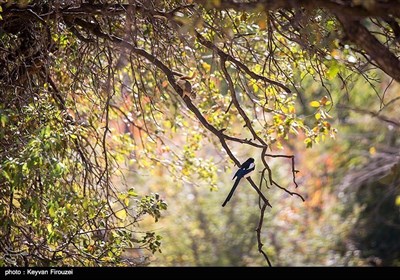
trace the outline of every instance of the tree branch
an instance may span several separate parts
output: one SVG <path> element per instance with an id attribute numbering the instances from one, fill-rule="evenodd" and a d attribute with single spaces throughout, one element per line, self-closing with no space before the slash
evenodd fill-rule
<path id="1" fill-rule="evenodd" d="M 218 5 L 214 5 L 213 8 L 222 10 L 227 9 L 234 9 L 238 11 L 251 11 L 258 10 L 263 6 L 265 10 L 274 11 L 282 9 L 288 9 L 288 10 L 301 8 L 312 9 L 317 9 L 321 8 L 334 13 L 340 13 L 344 16 L 354 19 L 360 19 L 368 17 L 386 17 L 391 14 L 399 18 L 400 14 L 400 4 L 397 0 L 381 1 L 372 1 L 365 4 L 361 2 L 361 5 L 354 5 L 352 1 L 319 0 L 261 0 L 248 2 L 244 2 L 232 0 L 221 0 Z M 204 6 L 210 6 L 207 0 L 196 0 L 195 2 Z"/>
<path id="2" fill-rule="evenodd" d="M 220 62 L 221 67 L 222 71 L 223 72 L 228 84 L 229 90 L 231 93 L 232 101 L 241 116 L 245 122 L 246 126 L 250 131 L 253 137 L 253 139 L 258 140 L 263 146 L 267 146 L 266 142 L 258 136 L 254 129 L 250 120 L 244 111 L 241 107 L 236 97 L 236 93 L 234 87 L 234 85 L 232 79 L 227 70 L 225 65 L 226 59 L 225 57 L 221 57 Z"/>
<path id="3" fill-rule="evenodd" d="M 275 158 L 280 158 L 278 157 L 285 158 L 290 158 L 291 160 L 291 169 L 293 182 L 296 188 L 298 187 L 298 185 L 296 181 L 296 173 L 299 171 L 295 169 L 295 164 L 294 160 L 295 156 L 293 155 L 280 155 L 268 154 L 264 153 L 263 156 L 265 156 Z"/>
<path id="4" fill-rule="evenodd" d="M 304 202 L 305 200 L 303 196 L 296 192 L 289 191 L 287 188 L 283 187 L 274 180 L 273 181 L 272 175 L 272 171 L 267 162 L 266 161 L 265 157 L 280 157 L 291 158 L 292 160 L 292 167 L 293 181 L 296 187 L 298 186 L 295 179 L 295 175 L 297 171 L 295 170 L 294 165 L 294 156 L 286 155 L 288 156 L 282 155 L 275 155 L 267 154 L 267 149 L 263 149 L 262 153 L 262 157 L 261 157 L 264 164 L 265 168 L 262 172 L 262 174 L 264 174 L 266 169 L 268 170 L 268 174 L 269 184 L 274 185 L 287 193 L 292 196 L 297 196 Z M 262 177 L 260 182 L 260 186 L 261 188 L 261 183 L 263 179 L 263 177 Z"/>
<path id="5" fill-rule="evenodd" d="M 225 59 L 226 61 L 230 61 L 234 64 L 240 69 L 242 70 L 251 77 L 256 80 L 261 80 L 265 82 L 279 87 L 285 91 L 286 92 L 290 93 L 291 91 L 288 87 L 279 82 L 270 79 L 263 76 L 257 74 L 252 71 L 244 64 L 232 56 L 228 54 L 223 51 L 210 41 L 205 39 L 199 32 L 195 31 L 196 35 L 196 37 L 202 45 L 216 52 L 221 58 L 221 59 Z"/>
<path id="6" fill-rule="evenodd" d="M 272 265 L 267 255 L 262 248 L 264 244 L 262 243 L 261 238 L 261 232 L 263 225 L 263 221 L 266 208 L 266 204 L 264 204 L 261 209 L 260 212 L 261 212 L 260 216 L 259 223 L 256 230 L 257 236 L 258 247 L 258 251 L 263 255 L 267 262 L 269 267 L 272 267 Z"/>
<path id="7" fill-rule="evenodd" d="M 399 59 L 374 36 L 370 33 L 368 29 L 361 24 L 361 22 L 352 20 L 338 13 L 337 16 L 349 40 L 360 47 L 364 49 L 367 54 L 377 63 L 382 70 L 397 81 L 400 82 L 400 63 Z"/>
<path id="8" fill-rule="evenodd" d="M 349 106 L 343 105 L 338 105 L 337 109 L 345 109 L 353 111 L 357 113 L 366 114 L 376 118 L 381 121 L 388 123 L 397 127 L 400 127 L 400 122 L 386 117 L 382 116 L 377 112 L 372 111 L 360 108 L 354 108 Z"/>

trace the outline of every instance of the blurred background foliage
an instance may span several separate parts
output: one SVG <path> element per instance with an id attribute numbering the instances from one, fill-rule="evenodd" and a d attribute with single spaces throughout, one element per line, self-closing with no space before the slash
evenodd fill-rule
<path id="1" fill-rule="evenodd" d="M 398 134 L 399 127 L 370 115 L 367 111 L 380 111 L 378 95 L 382 96 L 382 89 L 386 91 L 385 99 L 390 100 L 398 95 L 399 87 L 396 83 L 387 88 L 389 79 L 379 73 L 374 88 L 362 81 L 355 81 L 349 95 L 353 108 L 365 108 L 365 111 L 352 110 L 343 106 L 329 111 L 339 132 L 335 140 L 327 140 L 309 149 L 304 149 L 304 136 L 290 139 L 284 144 L 283 152 L 296 154 L 296 163 L 300 171 L 298 175 L 299 191 L 306 198 L 304 202 L 283 192 L 268 189 L 266 193 L 273 207 L 265 216 L 265 245 L 274 265 L 281 266 L 332 266 L 399 265 L 400 239 L 399 215 L 400 205 Z M 233 184 L 231 178 L 236 169 L 226 166 L 225 162 L 217 160 L 217 192 L 210 192 L 206 186 L 201 187 L 189 182 L 178 188 L 170 188 L 175 184 L 169 177 L 163 177 L 164 183 L 148 181 L 147 187 L 168 199 L 169 208 L 158 229 L 163 235 L 162 254 L 157 253 L 151 265 L 171 266 L 254 266 L 263 265 L 263 261 L 256 249 L 257 244 L 254 232 L 258 223 L 257 195 L 245 182 L 241 183 L 232 200 L 224 209 L 220 206 Z M 283 159 L 275 159 L 270 163 L 283 185 L 290 185 L 291 177 L 287 175 L 291 166 Z M 207 139 L 202 139 L 202 152 L 195 156 L 208 158 L 219 153 Z M 306 87 L 313 90 L 307 94 L 308 100 L 317 99 L 319 91 L 323 91 L 318 83 L 310 81 Z M 389 119 L 400 114 L 399 107 L 395 105 L 387 108 L 382 116 Z M 333 82 L 331 93 L 335 104 L 342 99 L 342 94 Z M 251 149 L 239 149 L 238 156 L 243 159 L 252 154 Z M 314 116 L 304 116 L 306 121 L 313 121 Z M 302 114 L 302 108 L 298 105 L 297 112 Z M 259 176 L 256 171 L 254 175 L 256 182 Z"/>

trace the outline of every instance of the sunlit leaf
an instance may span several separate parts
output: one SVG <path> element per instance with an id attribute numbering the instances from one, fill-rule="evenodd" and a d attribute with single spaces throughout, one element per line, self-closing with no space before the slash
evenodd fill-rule
<path id="1" fill-rule="evenodd" d="M 2 127 L 5 127 L 7 122 L 8 117 L 5 115 L 1 115 L 0 118 L 0 123 Z"/>
<path id="2" fill-rule="evenodd" d="M 125 209 L 122 209 L 118 211 L 114 214 L 119 218 L 119 219 L 124 220 L 127 218 L 127 213 Z"/>
<path id="3" fill-rule="evenodd" d="M 395 203 L 396 206 L 400 207 L 400 196 L 399 194 L 396 198 Z"/>
<path id="4" fill-rule="evenodd" d="M 265 30 L 266 28 L 266 21 L 262 19 L 258 21 L 258 25 L 260 29 L 261 30 Z"/>
<path id="5" fill-rule="evenodd" d="M 204 63 L 203 61 L 202 66 L 207 73 L 211 71 L 211 65 L 205 62 Z"/>
<path id="6" fill-rule="evenodd" d="M 371 148 L 370 146 L 369 152 L 371 155 L 375 155 L 376 153 L 376 149 L 373 145 Z"/>
<path id="7" fill-rule="evenodd" d="M 169 83 L 167 80 L 164 80 L 162 83 L 162 87 L 164 88 L 168 87 Z"/>
<path id="8" fill-rule="evenodd" d="M 133 189 L 135 188 L 130 188 L 128 191 L 128 193 L 129 195 L 134 197 L 138 196 L 137 192 Z"/>
<path id="9" fill-rule="evenodd" d="M 53 218 L 56 217 L 56 211 L 54 210 L 56 210 L 53 205 L 49 208 L 48 212 L 49 210 L 49 216 Z"/>
<path id="10" fill-rule="evenodd" d="M 340 70 L 339 65 L 337 63 L 333 63 L 328 69 L 327 74 L 328 79 L 332 80 L 333 79 L 336 77 Z"/>
<path id="11" fill-rule="evenodd" d="M 52 233 L 53 231 L 53 226 L 50 222 L 49 224 L 46 225 L 48 226 L 46 226 L 49 233 Z"/>
<path id="12" fill-rule="evenodd" d="M 19 201 L 15 198 L 13 198 L 12 203 L 14 207 L 19 208 L 21 207 L 21 205 Z"/>
<path id="13" fill-rule="evenodd" d="M 311 107 L 320 107 L 320 103 L 317 101 L 311 101 L 310 104 Z"/>

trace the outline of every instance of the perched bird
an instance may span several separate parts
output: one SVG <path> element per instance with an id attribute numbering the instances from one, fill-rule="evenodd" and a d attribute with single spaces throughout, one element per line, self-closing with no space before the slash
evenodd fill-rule
<path id="1" fill-rule="evenodd" d="M 189 96 L 189 98 L 193 90 L 192 87 L 191 83 L 187 80 L 183 78 L 179 78 L 178 80 L 177 78 L 177 85 L 181 88 L 183 92 L 183 96 L 181 97 Z"/>
<path id="2" fill-rule="evenodd" d="M 242 164 L 240 168 L 235 174 L 232 180 L 236 178 L 236 179 L 232 188 L 226 199 L 222 205 L 223 208 L 226 204 L 231 198 L 235 190 L 238 185 L 240 180 L 251 172 L 255 169 L 254 158 L 249 158 L 243 163 Z"/>
<path id="3" fill-rule="evenodd" d="M 172 73 L 178 77 L 176 81 L 177 85 L 182 89 L 183 93 L 182 97 L 183 99 L 186 95 L 187 96 L 191 99 L 195 99 L 196 98 L 196 94 L 194 90 L 190 81 L 190 80 L 194 80 L 194 79 L 196 76 L 196 72 L 195 72 L 190 76 L 184 76 L 183 74 L 176 72 Z"/>

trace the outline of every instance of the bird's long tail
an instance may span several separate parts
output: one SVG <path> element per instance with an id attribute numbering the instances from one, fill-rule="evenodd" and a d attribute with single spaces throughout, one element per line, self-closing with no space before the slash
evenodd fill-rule
<path id="1" fill-rule="evenodd" d="M 237 177 L 233 186 L 227 197 L 222 205 L 223 208 L 229 200 L 230 200 L 233 195 L 233 192 L 234 194 L 236 188 L 238 185 L 241 178 L 242 177 Z"/>

